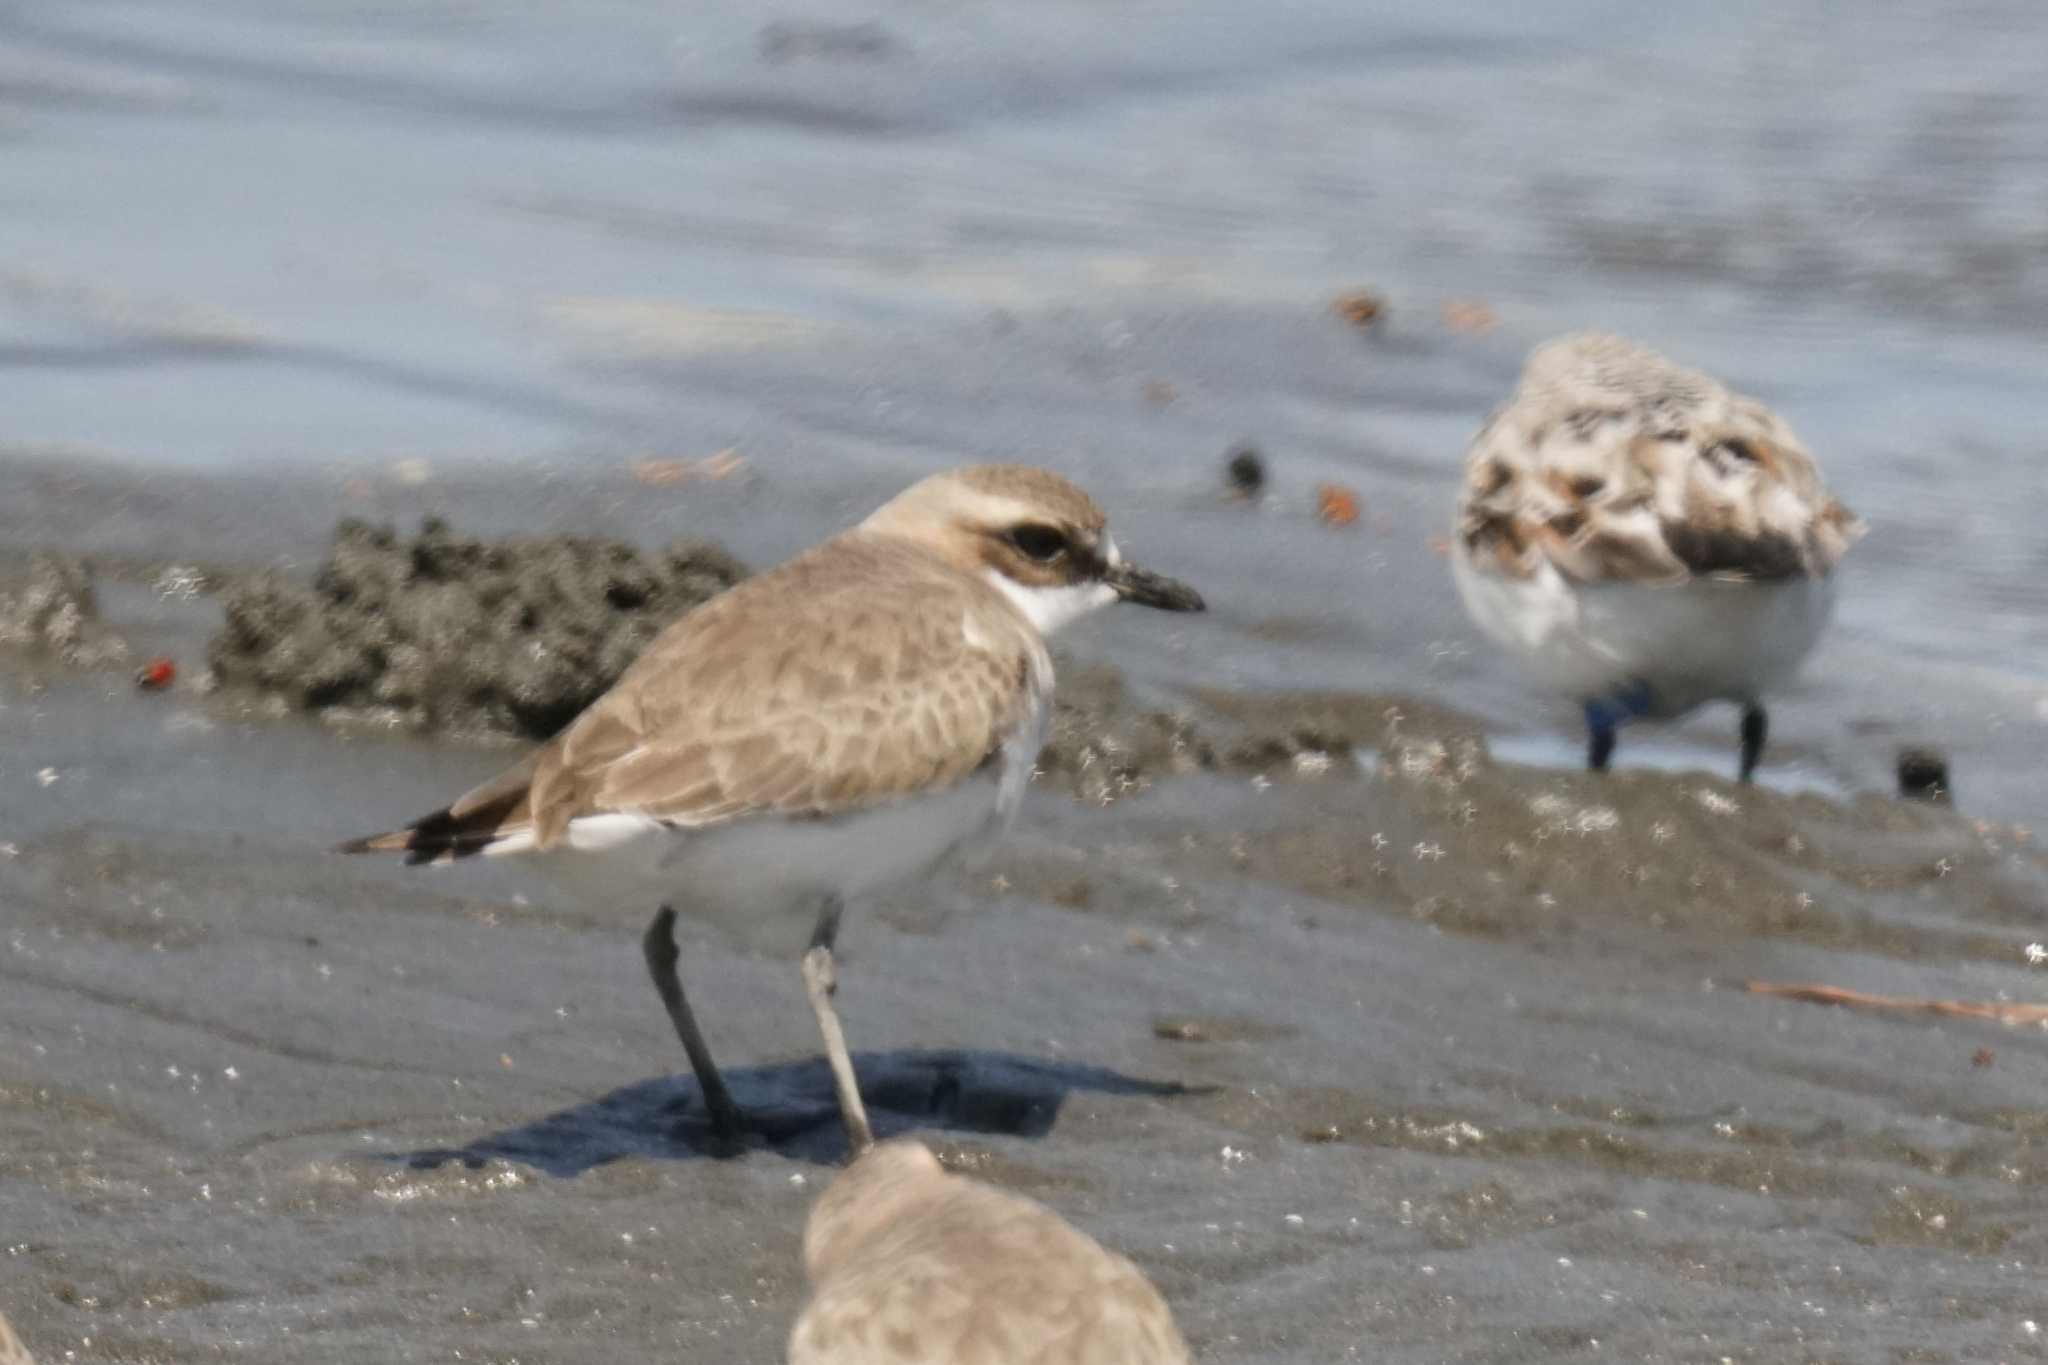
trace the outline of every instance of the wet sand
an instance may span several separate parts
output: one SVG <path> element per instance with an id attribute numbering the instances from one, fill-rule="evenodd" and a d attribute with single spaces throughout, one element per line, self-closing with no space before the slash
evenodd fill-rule
<path id="1" fill-rule="evenodd" d="M 1741 979 L 1813 980 L 1895 994 L 2026 999 L 2038 981 L 2026 958 L 2048 872 L 2030 839 L 1962 812 L 1888 797 L 1733 785 L 1718 754 L 1690 772 L 1625 767 L 1609 778 L 1497 760 L 1476 720 L 1410 696 L 1196 688 L 1157 661 L 1213 647 L 1194 626 L 1131 620 L 1129 640 L 1086 631 L 1065 659 L 1061 723 L 1016 840 L 848 923 L 840 1002 L 883 1133 L 924 1132 L 962 1169 L 1046 1201 L 1157 1280 L 1203 1361 L 2041 1359 L 2025 1323 L 2039 1312 L 2048 1044 L 2039 1030 L 1853 1013 L 1743 994 Z M 327 854 L 333 839 L 420 808 L 504 761 L 504 747 L 276 713 L 234 691 L 137 693 L 127 673 L 12 652 L 0 674 L 0 1153 L 7 1309 L 44 1358 L 215 1359 L 776 1360 L 803 1292 L 798 1243 L 806 1209 L 844 1153 L 795 963 L 745 955 L 685 921 L 683 969 L 741 1101 L 783 1111 L 797 1135 L 735 1161 L 702 1153 L 692 1087 L 637 959 L 646 906 L 562 905 L 500 870 L 413 873 Z M 161 590 L 160 546 L 138 542 L 135 563 L 101 570 L 107 624 L 142 651 L 199 659 L 220 604 Z"/>

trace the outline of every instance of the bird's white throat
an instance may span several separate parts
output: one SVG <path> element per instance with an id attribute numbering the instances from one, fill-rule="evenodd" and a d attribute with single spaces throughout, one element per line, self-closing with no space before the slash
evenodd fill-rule
<path id="1" fill-rule="evenodd" d="M 988 580 L 1016 606 L 1042 635 L 1049 636 L 1073 621 L 1113 602 L 1117 595 L 1113 588 L 1098 582 L 1053 586 L 1024 585 L 993 569 L 984 571 Z"/>
<path id="2" fill-rule="evenodd" d="M 1048 637 L 1066 625 L 1116 600 L 1117 592 L 1106 584 L 1095 582 L 1050 587 L 1021 584 L 991 567 L 983 571 L 988 580 L 1016 606 L 1042 635 Z M 1102 549 L 1106 562 L 1113 567 L 1121 563 L 1121 554 L 1113 539 L 1104 535 Z"/>

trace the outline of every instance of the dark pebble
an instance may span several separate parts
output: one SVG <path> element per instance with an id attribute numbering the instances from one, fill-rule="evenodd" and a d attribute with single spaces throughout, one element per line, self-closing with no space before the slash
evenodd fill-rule
<path id="1" fill-rule="evenodd" d="M 1898 756 L 1896 768 L 1899 794 L 1903 799 L 1918 800 L 1948 805 L 1952 798 L 1947 760 L 1938 751 L 1928 748 L 1914 747 L 1902 750 Z"/>
<path id="2" fill-rule="evenodd" d="M 1267 476 L 1264 458 L 1256 446 L 1244 443 L 1232 448 L 1227 458 L 1227 475 L 1230 486 L 1237 495 L 1248 498 L 1258 496 L 1264 488 Z"/>

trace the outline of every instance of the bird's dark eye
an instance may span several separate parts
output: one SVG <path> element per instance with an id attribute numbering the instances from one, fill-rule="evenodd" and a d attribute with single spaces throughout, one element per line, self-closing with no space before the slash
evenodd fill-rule
<path id="1" fill-rule="evenodd" d="M 1040 562 L 1049 562 L 1056 559 L 1069 548 L 1065 534 L 1055 527 L 1041 524 L 1025 524 L 1013 528 L 1008 535 L 1010 542 L 1027 557 Z"/>

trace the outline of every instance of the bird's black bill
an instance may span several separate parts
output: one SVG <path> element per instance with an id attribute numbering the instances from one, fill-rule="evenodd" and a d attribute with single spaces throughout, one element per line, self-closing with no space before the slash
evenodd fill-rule
<path id="1" fill-rule="evenodd" d="M 1126 562 L 1107 568 L 1103 581 L 1115 590 L 1121 600 L 1162 610 L 1188 612 L 1205 610 L 1205 602 L 1199 593 L 1191 587 L 1176 580 L 1137 568 Z"/>

